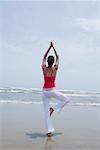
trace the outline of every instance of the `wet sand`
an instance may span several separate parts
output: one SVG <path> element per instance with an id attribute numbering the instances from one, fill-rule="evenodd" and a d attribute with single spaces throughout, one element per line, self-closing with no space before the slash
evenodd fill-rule
<path id="1" fill-rule="evenodd" d="M 44 122 L 44 116 L 43 107 L 42 105 L 32 104 L 27 105 L 25 104 L 0 104 L 0 149 L 3 150 L 100 150 L 100 107 L 72 106 L 66 106 L 60 114 L 54 113 L 52 117 L 55 129 L 55 131 L 52 138 L 47 138 L 45 134 L 46 132 Z"/>

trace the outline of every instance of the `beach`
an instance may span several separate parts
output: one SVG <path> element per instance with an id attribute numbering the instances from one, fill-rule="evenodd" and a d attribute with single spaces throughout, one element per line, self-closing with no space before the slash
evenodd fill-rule
<path id="1" fill-rule="evenodd" d="M 100 150 L 100 68 L 100 0 L 0 0 L 0 76 L 0 150 Z M 52 107 L 58 104 L 58 107 Z M 56 112 L 56 110 L 61 111 L 62 112 Z M 52 127 L 51 119 L 52 119 L 53 125 Z M 51 116 L 49 119 L 49 112 Z M 63 94 L 59 94 L 60 91 Z M 48 105 L 50 100 L 50 106 Z M 55 131 L 50 134 L 51 131 Z"/>
<path id="2" fill-rule="evenodd" d="M 28 105 L 17 103 L 19 104 L 9 103 L 0 103 L 0 149 L 3 150 L 100 150 L 100 107 L 78 106 L 66 106 L 60 114 L 59 114 L 55 112 L 52 117 L 53 123 L 55 128 L 55 132 L 51 138 L 47 138 L 46 133 L 44 121 L 44 116 L 43 105 L 41 104 L 28 104 Z"/>

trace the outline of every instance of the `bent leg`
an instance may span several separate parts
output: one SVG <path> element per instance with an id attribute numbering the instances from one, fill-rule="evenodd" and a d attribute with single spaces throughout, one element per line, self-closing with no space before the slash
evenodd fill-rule
<path id="1" fill-rule="evenodd" d="M 56 91 L 53 91 L 52 96 L 58 100 L 57 104 L 54 106 L 54 109 L 59 112 L 61 111 L 64 106 L 68 103 L 69 103 L 69 97 L 68 97 L 64 94 L 60 92 Z"/>

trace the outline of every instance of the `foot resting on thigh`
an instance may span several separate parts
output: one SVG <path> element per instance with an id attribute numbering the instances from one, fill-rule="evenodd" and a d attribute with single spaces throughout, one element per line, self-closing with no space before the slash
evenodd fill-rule
<path id="1" fill-rule="evenodd" d="M 49 110 L 50 112 L 50 117 L 54 111 L 54 110 L 51 106 Z"/>

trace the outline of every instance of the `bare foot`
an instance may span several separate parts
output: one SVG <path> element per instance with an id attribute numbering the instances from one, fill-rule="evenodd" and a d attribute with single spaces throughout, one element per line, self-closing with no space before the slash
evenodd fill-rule
<path id="1" fill-rule="evenodd" d="M 53 136 L 52 135 L 51 131 L 50 133 L 47 133 L 48 138 L 49 137 Z"/>
<path id="2" fill-rule="evenodd" d="M 50 112 L 50 117 L 54 111 L 54 110 L 51 106 L 49 110 Z"/>

